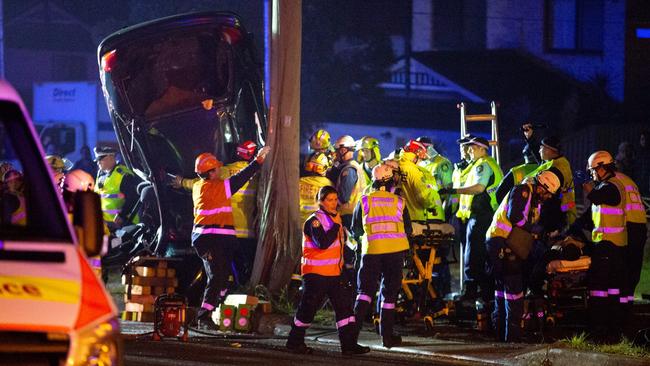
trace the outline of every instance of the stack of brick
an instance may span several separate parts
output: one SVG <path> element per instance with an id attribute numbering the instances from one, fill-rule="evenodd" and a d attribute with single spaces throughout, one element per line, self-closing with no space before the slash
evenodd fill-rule
<path id="1" fill-rule="evenodd" d="M 125 293 L 124 297 L 125 309 L 122 315 L 122 319 L 126 320 L 142 322 L 152 322 L 154 319 L 154 303 L 157 296 L 163 294 L 170 294 L 175 292 L 178 283 L 175 268 L 168 268 L 168 262 L 163 259 L 152 262 L 148 261 L 147 266 L 141 265 L 131 265 L 130 275 L 122 275 L 122 283 L 125 287 Z"/>

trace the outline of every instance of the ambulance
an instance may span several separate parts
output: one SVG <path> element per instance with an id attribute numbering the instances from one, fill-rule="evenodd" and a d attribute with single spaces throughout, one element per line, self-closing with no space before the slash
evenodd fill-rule
<path id="1" fill-rule="evenodd" d="M 0 365 L 120 365 L 122 361 L 121 342 L 116 308 L 101 280 L 92 272 L 87 257 L 99 254 L 103 232 L 99 199 L 94 192 L 78 192 L 74 193 L 72 223 L 60 194 L 55 186 L 36 132 L 23 103 L 16 91 L 5 81 L 0 81 Z"/>

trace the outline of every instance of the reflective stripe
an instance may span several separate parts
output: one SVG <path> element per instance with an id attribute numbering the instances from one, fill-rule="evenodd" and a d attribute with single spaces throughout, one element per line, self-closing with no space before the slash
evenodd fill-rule
<path id="1" fill-rule="evenodd" d="M 504 222 L 502 222 L 498 221 L 496 224 L 497 227 L 505 231 L 510 232 L 511 232 L 512 228 L 511 226 Z"/>
<path id="2" fill-rule="evenodd" d="M 227 294 L 228 290 L 226 287 L 224 290 L 223 288 L 220 292 L 220 296 L 223 297 Z"/>
<path id="3" fill-rule="evenodd" d="M 315 244 L 315 243 L 310 240 L 305 240 L 303 246 L 307 248 L 316 249 L 322 249 Z M 340 247 L 340 241 L 338 240 L 333 243 L 327 248 L 325 249 L 331 249 Z"/>
<path id="4" fill-rule="evenodd" d="M 608 215 L 622 215 L 624 214 L 624 210 L 620 208 L 610 207 L 601 207 L 599 211 L 600 211 L 600 213 Z"/>
<path id="5" fill-rule="evenodd" d="M 255 190 L 251 189 L 241 189 L 235 193 L 238 193 L 236 194 L 249 195 L 253 195 L 255 194 Z"/>
<path id="6" fill-rule="evenodd" d="M 608 297 L 608 292 L 606 291 L 592 290 L 589 292 L 590 296 L 595 297 L 600 297 L 604 298 Z"/>
<path id="7" fill-rule="evenodd" d="M 337 329 L 356 322 L 356 320 L 354 316 L 350 316 L 350 317 L 337 321 L 336 324 Z"/>
<path id="8" fill-rule="evenodd" d="M 230 179 L 225 179 L 227 180 L 224 180 L 225 193 L 227 198 L 231 198 L 232 194 L 230 184 Z"/>
<path id="9" fill-rule="evenodd" d="M 315 211 L 319 209 L 319 207 L 318 206 L 314 206 L 307 205 L 303 206 L 303 208 L 305 211 Z"/>
<path id="10" fill-rule="evenodd" d="M 608 295 L 620 295 L 620 289 L 614 288 L 610 289 L 607 290 Z"/>
<path id="11" fill-rule="evenodd" d="M 214 310 L 215 306 L 211 304 L 204 302 L 203 302 L 201 306 L 201 308 L 205 309 L 209 311 L 210 311 Z"/>
<path id="12" fill-rule="evenodd" d="M 364 301 L 369 303 L 372 302 L 372 298 L 369 296 L 365 294 L 358 294 L 356 298 L 357 301 Z"/>
<path id="13" fill-rule="evenodd" d="M 254 236 L 254 232 L 252 230 L 236 229 L 236 234 L 239 235 L 250 237 L 252 237 Z"/>
<path id="14" fill-rule="evenodd" d="M 106 209 L 101 211 L 103 211 L 103 212 L 111 214 L 115 214 L 116 215 L 120 213 L 122 211 L 119 209 Z"/>
<path id="15" fill-rule="evenodd" d="M 505 292 L 504 293 L 504 297 L 508 300 L 517 300 L 523 297 L 524 296 L 523 292 L 518 293 L 516 294 L 512 294 Z"/>
<path id="16" fill-rule="evenodd" d="M 625 191 L 628 192 L 634 192 L 636 191 L 636 187 L 630 185 L 626 185 L 625 187 Z"/>
<path id="17" fill-rule="evenodd" d="M 299 320 L 296 318 L 294 318 L 294 324 L 298 327 L 306 328 L 307 327 L 311 326 L 311 323 L 304 323 Z"/>
<path id="18" fill-rule="evenodd" d="M 406 238 L 407 237 L 406 233 L 380 233 L 378 234 L 368 235 L 367 238 L 369 241 L 376 240 L 385 239 L 389 239 Z"/>
<path id="19" fill-rule="evenodd" d="M 93 267 L 101 267 L 101 259 L 99 258 L 89 258 L 88 260 L 90 265 Z"/>
<path id="20" fill-rule="evenodd" d="M 361 200 L 363 208 L 365 214 L 367 214 L 369 211 L 368 197 L 366 196 L 362 196 Z"/>
<path id="21" fill-rule="evenodd" d="M 537 317 L 540 318 L 544 317 L 544 313 L 543 311 L 540 311 L 537 313 Z"/>
<path id="22" fill-rule="evenodd" d="M 621 297 L 620 299 L 619 297 L 619 302 L 622 303 L 628 303 L 628 298 L 626 297 Z"/>
<path id="23" fill-rule="evenodd" d="M 608 234 L 616 233 L 620 233 L 624 231 L 626 229 L 623 227 L 602 227 L 594 229 L 595 232 L 600 232 Z"/>
<path id="24" fill-rule="evenodd" d="M 641 211 L 645 212 L 644 206 L 640 203 L 634 203 L 630 204 L 626 204 L 626 210 L 635 211 Z"/>
<path id="25" fill-rule="evenodd" d="M 306 265 L 321 266 L 336 264 L 338 264 L 340 260 L 339 258 L 329 259 L 324 259 L 320 260 L 314 259 L 308 259 L 303 257 L 302 259 L 302 263 Z"/>
<path id="26" fill-rule="evenodd" d="M 382 302 L 381 308 L 384 309 L 395 309 L 395 303 L 390 303 Z"/>
<path id="27" fill-rule="evenodd" d="M 231 212 L 233 211 L 231 206 L 223 206 L 225 207 L 220 207 L 213 209 L 205 210 L 201 209 L 197 209 L 196 212 L 197 215 L 201 215 L 205 216 L 214 215 L 221 213 L 227 212 Z"/>
<path id="28" fill-rule="evenodd" d="M 370 224 L 372 223 L 386 221 L 395 222 L 399 222 L 401 217 L 402 216 L 375 216 L 373 217 L 368 217 L 366 221 L 366 222 Z"/>
<path id="29" fill-rule="evenodd" d="M 220 228 L 219 228 L 194 227 L 196 228 L 193 228 L 193 232 L 199 234 L 215 234 L 232 235 L 236 235 L 236 231 L 234 229 Z"/>
<path id="30" fill-rule="evenodd" d="M 629 295 L 628 298 L 629 301 L 634 301 L 634 297 L 635 299 L 634 295 Z"/>
<path id="31" fill-rule="evenodd" d="M 100 197 L 103 198 L 125 198 L 125 195 L 122 193 L 118 193 L 116 194 L 100 194 Z"/>
<path id="32" fill-rule="evenodd" d="M 11 217 L 12 224 L 13 223 L 15 223 L 26 218 L 27 216 L 26 212 L 24 211 L 17 214 L 13 214 Z"/>
<path id="33" fill-rule="evenodd" d="M 504 292 L 502 291 L 495 291 L 495 297 L 500 298 L 504 298 Z"/>

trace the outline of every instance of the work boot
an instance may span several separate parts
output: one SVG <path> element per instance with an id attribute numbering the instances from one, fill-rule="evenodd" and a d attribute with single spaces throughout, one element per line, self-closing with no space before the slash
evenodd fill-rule
<path id="1" fill-rule="evenodd" d="M 286 347 L 289 352 L 296 354 L 312 354 L 313 352 L 313 348 L 309 347 L 304 343 L 300 343 L 294 344 L 287 342 Z"/>
<path id="2" fill-rule="evenodd" d="M 297 354 L 309 354 L 313 353 L 313 349 L 307 346 L 304 342 L 304 340 L 307 328 L 299 327 L 293 324 L 287 340 L 286 347 L 290 352 Z"/>
<path id="3" fill-rule="evenodd" d="M 397 347 L 401 345 L 402 343 L 402 338 L 400 335 L 394 334 L 389 334 L 382 337 L 383 345 L 384 347 L 388 348 Z"/>
<path id="4" fill-rule="evenodd" d="M 358 337 L 356 324 L 353 323 L 338 329 L 341 346 L 341 351 L 343 355 L 355 355 L 368 353 L 371 349 L 368 347 L 359 345 L 357 342 Z"/>
<path id="5" fill-rule="evenodd" d="M 354 344 L 354 345 L 350 347 L 346 347 L 341 349 L 342 354 L 347 356 L 352 355 L 357 355 L 364 354 L 370 352 L 370 347 L 364 346 L 358 344 Z"/>

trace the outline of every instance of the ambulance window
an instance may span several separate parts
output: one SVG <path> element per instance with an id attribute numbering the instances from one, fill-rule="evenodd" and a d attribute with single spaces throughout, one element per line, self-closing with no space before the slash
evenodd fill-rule
<path id="1" fill-rule="evenodd" d="M 0 101 L 0 240 L 13 240 L 20 241 L 26 239 L 44 241 L 63 241 L 72 242 L 65 217 L 59 204 L 59 199 L 55 190 L 41 154 L 36 144 L 35 137 L 29 128 L 20 107 L 12 102 Z"/>

